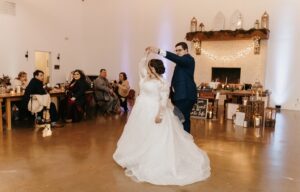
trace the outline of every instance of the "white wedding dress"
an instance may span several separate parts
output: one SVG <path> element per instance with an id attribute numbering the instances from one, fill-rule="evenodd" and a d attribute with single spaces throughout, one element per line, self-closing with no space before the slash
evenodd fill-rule
<path id="1" fill-rule="evenodd" d="M 143 58 L 140 63 L 140 93 L 136 100 L 124 129 L 122 135 L 117 144 L 117 148 L 113 156 L 114 160 L 125 169 L 126 175 L 133 177 L 135 180 L 143 182 L 143 181 L 159 185 L 184 185 L 189 184 L 206 179 L 210 176 L 210 162 L 206 153 L 197 147 L 191 135 L 184 131 L 183 126 L 178 117 L 174 115 L 173 111 L 174 107 L 170 102 L 168 98 L 169 94 L 169 85 L 164 79 L 149 79 L 147 73 L 147 58 Z M 155 123 L 155 118 L 161 106 L 162 108 L 162 123 Z"/>

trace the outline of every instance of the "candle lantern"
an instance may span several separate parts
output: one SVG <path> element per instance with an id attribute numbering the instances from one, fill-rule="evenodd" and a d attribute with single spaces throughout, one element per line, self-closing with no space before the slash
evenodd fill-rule
<path id="1" fill-rule="evenodd" d="M 243 105 L 246 106 L 248 102 L 248 97 L 243 97 Z"/>
<path id="2" fill-rule="evenodd" d="M 212 119 L 213 115 L 213 112 L 212 111 L 208 111 L 207 113 L 207 117 L 208 119 Z"/>
<path id="3" fill-rule="evenodd" d="M 264 13 L 261 18 L 261 28 L 269 29 L 269 16 L 266 11 L 265 13 L 264 11 Z"/>
<path id="4" fill-rule="evenodd" d="M 261 128 L 263 124 L 262 120 L 263 122 L 263 120 L 261 115 L 257 114 L 256 113 L 253 117 L 253 127 L 256 128 Z"/>
<path id="5" fill-rule="evenodd" d="M 265 127 L 275 127 L 276 117 L 276 108 L 267 107 L 265 110 Z"/>
<path id="6" fill-rule="evenodd" d="M 248 121 L 244 120 L 243 125 L 243 127 L 247 127 L 248 125 Z"/>
<path id="7" fill-rule="evenodd" d="M 192 32 L 196 32 L 197 30 L 197 20 L 194 16 L 191 21 L 190 27 L 190 31 Z"/>
<path id="8" fill-rule="evenodd" d="M 201 41 L 197 40 L 194 40 L 193 43 L 196 54 L 196 55 L 200 55 L 201 53 Z"/>
<path id="9" fill-rule="evenodd" d="M 242 29 L 243 25 L 243 19 L 241 14 L 239 14 L 238 17 L 236 25 L 236 29 Z"/>

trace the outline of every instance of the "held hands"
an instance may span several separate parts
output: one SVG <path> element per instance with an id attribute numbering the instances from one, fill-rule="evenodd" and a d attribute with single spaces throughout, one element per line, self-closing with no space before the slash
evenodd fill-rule
<path id="1" fill-rule="evenodd" d="M 159 53 L 159 49 L 155 47 L 149 46 L 144 50 L 149 54 L 150 53 L 160 54 Z"/>

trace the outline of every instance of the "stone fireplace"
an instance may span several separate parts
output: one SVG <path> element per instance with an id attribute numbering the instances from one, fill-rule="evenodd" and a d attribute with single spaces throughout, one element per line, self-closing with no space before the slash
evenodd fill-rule
<path id="1" fill-rule="evenodd" d="M 225 83 L 236 84 L 240 83 L 241 69 L 242 68 L 228 67 L 212 67 L 211 80 L 213 82 L 218 82 Z"/>

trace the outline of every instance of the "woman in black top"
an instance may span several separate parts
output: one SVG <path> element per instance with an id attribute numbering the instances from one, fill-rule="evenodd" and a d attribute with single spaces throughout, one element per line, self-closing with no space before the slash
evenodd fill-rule
<path id="1" fill-rule="evenodd" d="M 66 119 L 66 122 L 74 122 L 79 121 L 82 119 L 84 111 L 85 101 L 85 93 L 88 89 L 89 87 L 87 81 L 86 83 L 86 78 L 84 74 L 81 70 L 76 69 L 73 73 L 73 79 L 70 84 L 66 92 L 67 96 L 66 100 L 65 101 L 66 107 L 66 111 L 65 115 Z"/>

